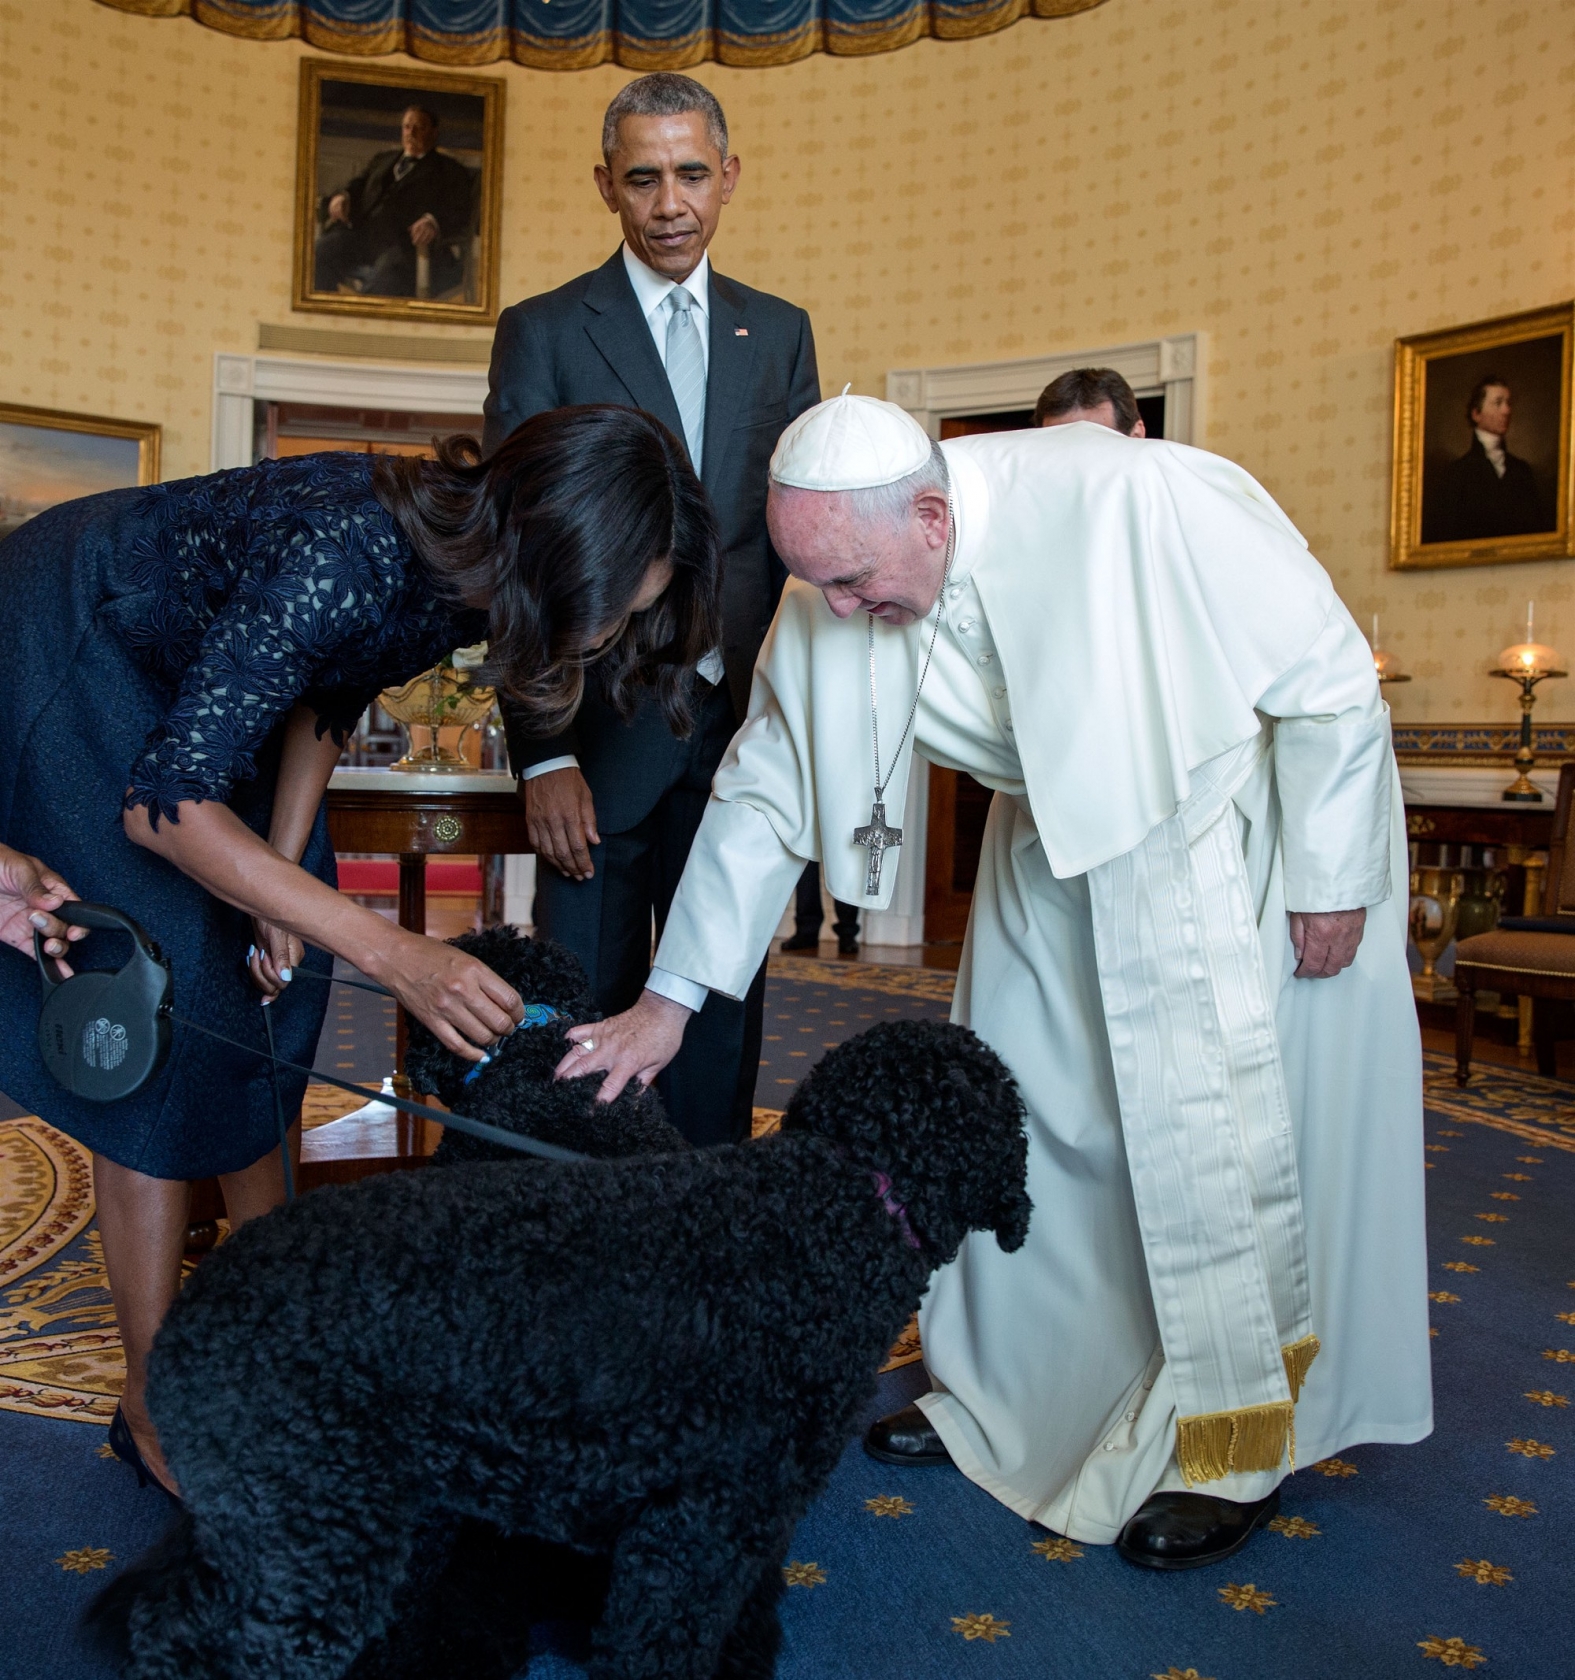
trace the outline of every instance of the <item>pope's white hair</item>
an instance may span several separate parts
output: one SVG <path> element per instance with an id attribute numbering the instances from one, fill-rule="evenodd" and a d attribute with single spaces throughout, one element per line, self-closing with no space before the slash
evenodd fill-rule
<path id="1" fill-rule="evenodd" d="M 897 523 L 909 515 L 915 502 L 921 495 L 935 493 L 947 495 L 949 487 L 949 474 L 944 455 L 938 444 L 932 441 L 928 460 L 913 473 L 885 485 L 833 492 L 844 500 L 850 515 L 861 523 L 881 525 Z M 775 484 L 778 494 L 791 494 L 800 487 Z"/>

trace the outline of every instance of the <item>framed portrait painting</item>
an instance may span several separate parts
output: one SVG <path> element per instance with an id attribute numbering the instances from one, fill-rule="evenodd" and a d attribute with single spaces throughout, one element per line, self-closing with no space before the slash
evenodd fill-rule
<path id="1" fill-rule="evenodd" d="M 133 422 L 0 403 L 0 541 L 36 515 L 60 503 L 108 490 L 156 483 L 159 477 L 161 428 L 156 424 Z"/>
<path id="2" fill-rule="evenodd" d="M 1571 555 L 1571 384 L 1575 305 L 1562 305 L 1397 341 L 1390 566 L 1404 569 L 1503 563 Z"/>
<path id="3" fill-rule="evenodd" d="M 504 81 L 308 59 L 301 62 L 293 305 L 298 310 L 487 325 L 497 316 Z"/>

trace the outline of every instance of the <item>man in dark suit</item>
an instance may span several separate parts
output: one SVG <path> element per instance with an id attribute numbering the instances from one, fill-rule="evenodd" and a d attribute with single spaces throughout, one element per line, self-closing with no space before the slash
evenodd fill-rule
<path id="1" fill-rule="evenodd" d="M 693 675 L 696 724 L 688 740 L 675 739 L 656 705 L 644 702 L 629 722 L 617 717 L 591 680 L 575 723 L 560 737 L 530 737 L 506 711 L 511 755 L 538 860 L 537 929 L 571 948 L 586 966 L 599 1006 L 610 1015 L 634 1004 L 649 974 L 653 925 L 660 932 L 724 749 L 746 709 L 753 665 L 787 574 L 770 546 L 765 520 L 769 457 L 787 422 L 820 399 L 812 332 L 804 310 L 716 274 L 705 253 L 740 174 L 720 106 L 706 88 L 687 77 L 662 72 L 628 84 L 608 108 L 596 181 L 605 204 L 620 217 L 625 243 L 601 268 L 504 311 L 495 338 L 483 439 L 489 452 L 534 413 L 564 405 L 606 401 L 645 409 L 684 440 L 716 512 L 724 558 L 722 645 Z M 764 967 L 742 1003 L 710 994 L 659 1085 L 673 1119 L 698 1145 L 747 1136 L 759 1057 Z"/>
<path id="2" fill-rule="evenodd" d="M 463 255 L 454 247 L 470 237 L 475 210 L 476 175 L 460 161 L 436 149 L 438 117 L 426 108 L 412 104 L 401 116 L 402 149 L 379 152 L 344 189 L 325 197 L 318 208 L 324 226 L 315 243 L 314 289 L 336 291 L 342 282 L 353 281 L 363 294 L 407 298 L 417 294 L 417 253 L 426 252 L 431 262 L 430 293 L 437 296 L 457 284 L 463 273 Z"/>
<path id="3" fill-rule="evenodd" d="M 1490 375 L 1478 382 L 1468 401 L 1467 416 L 1474 434 L 1470 448 L 1460 457 L 1437 469 L 1437 482 L 1425 500 L 1422 542 L 1470 541 L 1549 531 L 1556 526 L 1528 462 L 1507 452 L 1506 441 L 1512 413 L 1512 391 L 1504 379 Z"/>

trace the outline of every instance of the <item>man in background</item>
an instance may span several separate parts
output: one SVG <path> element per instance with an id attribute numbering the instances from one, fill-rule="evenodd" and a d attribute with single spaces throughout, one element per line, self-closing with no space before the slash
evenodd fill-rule
<path id="1" fill-rule="evenodd" d="M 1139 410 L 1136 396 L 1128 382 L 1117 371 L 1107 368 L 1084 368 L 1067 371 L 1051 382 L 1040 395 L 1034 414 L 1034 425 L 1039 428 L 1089 421 L 1140 439 L 1146 436 L 1146 428 Z"/>
<path id="2" fill-rule="evenodd" d="M 663 72 L 630 82 L 606 110 L 596 184 L 607 209 L 619 217 L 625 242 L 600 268 L 503 312 L 494 345 L 483 443 L 489 452 L 535 412 L 571 404 L 610 402 L 646 409 L 683 439 L 715 509 L 724 557 L 722 646 L 693 673 L 696 724 L 688 740 L 676 739 L 653 701 L 625 722 L 598 693 L 593 666 L 581 710 L 570 729 L 553 738 L 531 736 L 505 706 L 511 756 L 539 860 L 536 928 L 571 949 L 585 966 L 599 1007 L 611 1015 L 637 1001 L 650 967 L 653 923 L 658 937 L 707 800 L 713 773 L 747 705 L 753 667 L 786 575 L 767 537 L 765 511 L 770 455 L 787 422 L 820 400 L 814 345 L 806 311 L 717 274 L 706 253 L 740 175 L 721 106 L 703 84 Z M 765 973 L 763 963 L 742 1001 L 715 994 L 705 1006 L 659 1087 L 674 1121 L 698 1145 L 748 1136 L 759 1056 Z"/>
<path id="3" fill-rule="evenodd" d="M 469 238 L 474 218 L 476 175 L 458 160 L 436 149 L 439 117 L 427 108 L 411 104 L 401 115 L 401 149 L 379 152 L 346 187 L 324 198 L 318 210 L 324 225 L 315 245 L 314 289 L 332 292 L 348 281 L 362 294 L 395 297 L 416 296 L 418 253 L 430 258 L 430 294 L 439 295 L 460 282 L 464 258 L 453 249 L 456 241 Z"/>
<path id="4" fill-rule="evenodd" d="M 1467 417 L 1474 436 L 1466 453 L 1439 469 L 1437 492 L 1429 501 L 1423 534 L 1423 542 L 1468 541 L 1549 531 L 1555 528 L 1528 461 L 1507 452 L 1507 436 L 1513 413 L 1511 386 L 1500 376 L 1489 375 L 1478 382 L 1467 402 Z"/>

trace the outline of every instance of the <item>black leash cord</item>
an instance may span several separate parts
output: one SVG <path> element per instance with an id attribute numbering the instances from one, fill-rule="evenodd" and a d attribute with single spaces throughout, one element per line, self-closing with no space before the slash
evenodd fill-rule
<path id="1" fill-rule="evenodd" d="M 268 1009 L 269 999 L 264 999 L 262 1009 L 267 1040 L 272 1092 L 278 1130 L 287 1204 L 295 1200 L 294 1170 L 288 1143 L 288 1130 L 283 1107 L 279 1079 L 278 1065 L 271 1014 Z"/>
<path id="2" fill-rule="evenodd" d="M 396 1095 L 372 1090 L 282 1058 L 271 1057 L 275 1065 L 307 1074 L 309 1079 L 333 1085 L 349 1093 L 364 1096 L 408 1113 L 452 1126 L 480 1140 L 556 1162 L 579 1162 L 589 1160 L 588 1156 L 521 1134 L 512 1133 L 466 1116 L 430 1107 Z M 170 1011 L 168 1019 L 251 1055 L 260 1056 L 269 1054 L 230 1038 Z"/>
<path id="3" fill-rule="evenodd" d="M 293 978 L 308 978 L 327 984 L 347 986 L 362 990 L 381 997 L 397 1000 L 395 994 L 387 989 L 366 981 L 348 979 L 334 974 L 323 974 L 302 966 L 294 971 Z"/>

